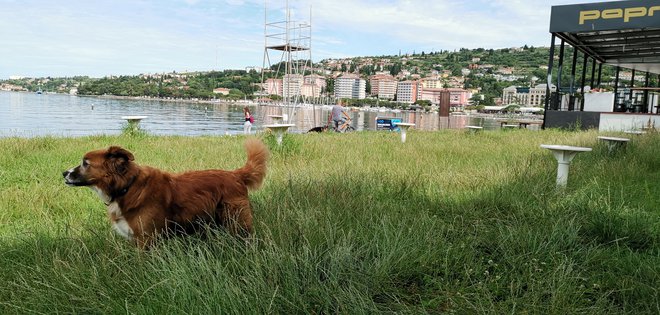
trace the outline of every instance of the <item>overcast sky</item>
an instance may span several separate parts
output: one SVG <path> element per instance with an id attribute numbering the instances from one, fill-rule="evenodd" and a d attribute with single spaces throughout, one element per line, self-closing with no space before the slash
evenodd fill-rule
<path id="1" fill-rule="evenodd" d="M 0 80 L 13 75 L 33 77 L 86 75 L 94 77 L 177 71 L 243 69 L 248 66 L 261 66 L 263 62 L 264 30 L 264 0 L 0 0 Z M 313 60 L 318 61 L 322 59 L 374 55 L 387 55 L 411 52 L 450 50 L 462 48 L 500 48 L 524 46 L 549 46 L 549 29 L 550 7 L 554 5 L 597 1 L 561 0 L 484 0 L 472 1 L 450 0 L 289 0 L 293 20 L 302 21 L 309 20 L 311 6 Z M 268 11 L 273 17 L 284 8 L 286 1 L 269 0 Z"/>

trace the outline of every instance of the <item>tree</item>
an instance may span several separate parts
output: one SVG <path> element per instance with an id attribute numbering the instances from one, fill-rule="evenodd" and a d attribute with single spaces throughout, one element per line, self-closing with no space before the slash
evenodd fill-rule
<path id="1" fill-rule="evenodd" d="M 394 63 L 390 68 L 390 74 L 394 76 L 398 75 L 401 71 L 402 66 L 400 62 L 396 62 L 398 63 Z"/>

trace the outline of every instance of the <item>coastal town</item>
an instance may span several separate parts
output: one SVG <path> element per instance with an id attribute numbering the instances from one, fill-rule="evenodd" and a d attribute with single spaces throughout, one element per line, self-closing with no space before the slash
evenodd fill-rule
<path id="1" fill-rule="evenodd" d="M 74 95 L 105 95 L 183 99 L 194 100 L 250 100 L 262 103 L 273 103 L 299 96 L 304 103 L 334 103 L 341 100 L 355 106 L 379 104 L 388 107 L 405 107 L 412 104 L 437 106 L 442 91 L 449 92 L 452 110 L 461 111 L 470 106 L 505 106 L 514 104 L 525 108 L 542 108 L 546 95 L 546 84 L 542 81 L 547 71 L 547 59 L 548 48 L 523 46 L 503 49 L 466 49 L 425 53 L 411 53 L 393 56 L 326 59 L 302 69 L 299 73 L 277 73 L 276 66 L 268 68 L 254 67 L 238 70 L 156 73 L 149 73 L 132 76 L 122 75 L 110 75 L 103 78 L 76 77 L 64 78 L 29 78 L 14 76 L 0 82 L 0 90 L 66 93 Z M 612 84 L 612 74 L 604 72 L 602 82 L 605 87 Z M 621 72 L 619 78 L 622 82 L 633 79 L 631 72 Z M 553 84 L 550 89 L 553 93 L 557 89 Z"/>

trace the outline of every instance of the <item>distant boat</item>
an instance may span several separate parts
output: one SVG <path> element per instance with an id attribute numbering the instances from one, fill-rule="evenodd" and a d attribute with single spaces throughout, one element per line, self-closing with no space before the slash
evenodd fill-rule
<path id="1" fill-rule="evenodd" d="M 41 94 L 44 92 L 40 89 L 35 93 L 37 94 Z"/>

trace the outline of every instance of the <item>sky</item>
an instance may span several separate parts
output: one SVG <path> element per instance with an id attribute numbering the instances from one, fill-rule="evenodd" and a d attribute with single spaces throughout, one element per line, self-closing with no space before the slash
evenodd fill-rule
<path id="1" fill-rule="evenodd" d="M 263 0 L 0 0 L 0 80 L 12 76 L 35 77 L 60 77 L 80 75 L 95 77 L 149 73 L 243 69 L 250 66 L 261 67 L 264 62 L 264 22 L 282 21 L 287 0 L 267 0 L 266 11 Z M 431 0 L 288 0 L 292 21 L 312 21 L 312 58 L 316 63 L 322 59 L 364 56 L 395 55 L 400 53 L 427 52 L 465 48 L 502 48 L 528 46 L 548 46 L 550 41 L 549 26 L 551 6 L 596 1 L 580 0 Z M 280 55 L 268 57 L 279 60 Z"/>

